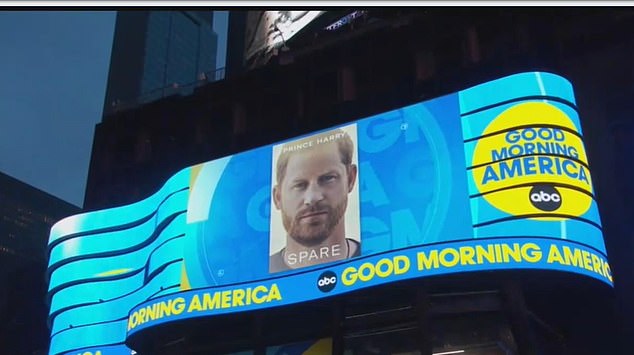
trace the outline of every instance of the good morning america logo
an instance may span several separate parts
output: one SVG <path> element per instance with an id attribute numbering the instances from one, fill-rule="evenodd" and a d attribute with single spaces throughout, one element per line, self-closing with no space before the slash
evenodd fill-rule
<path id="1" fill-rule="evenodd" d="M 508 108 L 492 120 L 480 135 L 476 142 L 472 157 L 471 176 L 478 193 L 490 204 L 500 210 L 515 216 L 534 214 L 553 213 L 552 219 L 557 219 L 583 215 L 591 206 L 593 193 L 586 155 L 582 140 L 577 128 L 569 116 L 561 109 L 548 102 L 523 102 Z"/>

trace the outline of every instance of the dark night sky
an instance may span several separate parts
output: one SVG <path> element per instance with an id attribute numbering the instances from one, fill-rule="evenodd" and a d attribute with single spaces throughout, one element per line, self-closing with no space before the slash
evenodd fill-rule
<path id="1" fill-rule="evenodd" d="M 0 171 L 74 204 L 82 206 L 95 123 L 100 122 L 111 48 L 115 16 L 115 12 L 28 12 L 0 11 L 0 18 L 0 154 Z"/>
<path id="2" fill-rule="evenodd" d="M 0 11 L 0 171 L 78 206 L 82 206 L 91 151 L 95 124 L 101 121 L 101 117 L 116 15 L 115 11 Z M 215 13 L 214 30 L 219 34 L 218 67 L 224 67 L 227 19 L 227 11 L 219 11 Z"/>

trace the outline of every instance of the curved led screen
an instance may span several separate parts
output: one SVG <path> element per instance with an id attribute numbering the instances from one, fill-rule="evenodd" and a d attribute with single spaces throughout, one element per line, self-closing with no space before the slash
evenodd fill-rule
<path id="1" fill-rule="evenodd" d="M 127 336 L 164 322 L 293 304 L 401 280 L 442 274 L 508 269 L 556 270 L 588 276 L 613 285 L 572 88 L 568 81 L 553 74 L 533 72 L 514 75 L 433 100 L 408 106 L 330 129 L 190 167 L 173 176 L 158 193 L 133 205 L 69 217 L 52 228 L 49 246 L 51 354 L 108 351 L 130 352 L 123 344 Z"/>

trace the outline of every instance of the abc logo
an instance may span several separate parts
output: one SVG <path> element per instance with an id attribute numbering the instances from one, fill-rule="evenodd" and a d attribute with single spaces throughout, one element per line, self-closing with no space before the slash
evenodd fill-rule
<path id="1" fill-rule="evenodd" d="M 560 193 L 556 190 L 554 186 L 541 184 L 543 185 L 536 185 L 530 190 L 529 199 L 533 206 L 540 210 L 549 212 L 557 210 L 562 204 L 562 199 Z"/>
<path id="2" fill-rule="evenodd" d="M 326 271 L 320 275 L 317 282 L 317 286 L 320 291 L 325 292 L 329 292 L 334 289 L 337 283 L 337 277 L 335 273 L 331 271 Z"/>

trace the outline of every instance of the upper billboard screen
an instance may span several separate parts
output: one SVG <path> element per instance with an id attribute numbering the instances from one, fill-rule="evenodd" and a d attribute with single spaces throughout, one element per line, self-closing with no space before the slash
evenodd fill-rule
<path id="1" fill-rule="evenodd" d="M 116 342 L 143 329 L 167 321 L 291 304 L 395 281 L 451 273 L 507 269 L 557 270 L 586 275 L 612 285 L 592 183 L 571 84 L 560 76 L 544 73 L 524 73 L 493 81 L 460 92 L 377 115 L 323 131 L 194 166 L 177 173 L 156 195 L 130 206 L 71 217 L 56 224 L 51 233 L 49 270 L 51 277 L 52 354 Z"/>
<path id="2" fill-rule="evenodd" d="M 255 56 L 259 54 L 266 56 L 272 49 L 281 47 L 290 39 L 325 11 L 248 11 L 247 15 L 245 35 L 245 58 L 248 62 Z"/>

